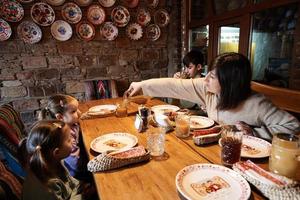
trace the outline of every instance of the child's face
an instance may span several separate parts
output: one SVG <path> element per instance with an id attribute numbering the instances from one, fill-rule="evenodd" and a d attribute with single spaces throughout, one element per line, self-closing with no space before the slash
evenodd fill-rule
<path id="1" fill-rule="evenodd" d="M 63 121 L 68 124 L 70 125 L 74 125 L 74 124 L 78 123 L 80 116 L 81 113 L 79 109 L 78 108 L 78 101 L 76 99 L 72 100 L 68 105 L 68 108 L 66 112 L 63 115 Z"/>
<path id="2" fill-rule="evenodd" d="M 71 130 L 69 126 L 69 125 L 66 124 L 62 129 L 62 132 L 63 142 L 59 148 L 59 159 L 63 159 L 69 156 L 71 153 L 73 145 L 73 141 L 74 139 L 71 135 Z"/>
<path id="3" fill-rule="evenodd" d="M 188 74 L 189 78 L 196 78 L 194 77 L 198 74 L 202 67 L 200 64 L 196 65 L 192 63 L 189 63 L 188 67 L 187 65 L 186 67 L 186 71 Z"/>

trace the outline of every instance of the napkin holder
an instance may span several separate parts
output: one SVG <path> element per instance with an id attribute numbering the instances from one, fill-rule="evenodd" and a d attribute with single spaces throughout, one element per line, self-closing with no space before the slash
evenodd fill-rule
<path id="1" fill-rule="evenodd" d="M 106 153 L 101 154 L 89 161 L 87 165 L 88 171 L 93 172 L 105 171 L 119 168 L 124 166 L 141 162 L 150 160 L 150 152 L 142 146 L 138 146 L 133 148 L 118 152 Z M 116 156 L 119 155 L 122 154 L 124 155 L 122 157 Z"/>
<path id="2" fill-rule="evenodd" d="M 262 192 L 264 196 L 265 196 L 271 200 L 287 200 L 291 199 L 296 200 L 300 200 L 300 187 L 298 183 L 297 182 L 282 176 L 271 173 L 264 170 L 249 160 L 245 161 L 242 161 L 234 164 L 233 166 L 233 170 L 237 172 L 241 175 L 249 182 Z M 262 181 L 268 177 L 271 179 L 277 180 L 280 184 L 271 183 L 271 181 Z M 257 169 L 261 172 L 256 172 L 252 170 L 252 172 L 248 171 L 252 167 Z M 266 174 L 265 176 L 259 175 L 261 174 Z M 241 166 L 245 165 L 245 167 Z"/>

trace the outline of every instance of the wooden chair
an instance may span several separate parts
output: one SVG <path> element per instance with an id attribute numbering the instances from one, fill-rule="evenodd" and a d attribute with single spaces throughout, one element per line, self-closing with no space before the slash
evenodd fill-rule
<path id="1" fill-rule="evenodd" d="M 251 89 L 256 92 L 264 94 L 267 97 L 273 102 L 273 104 L 282 109 L 293 113 L 300 113 L 300 91 L 293 90 L 277 87 L 271 86 L 256 82 L 252 81 L 251 85 Z"/>

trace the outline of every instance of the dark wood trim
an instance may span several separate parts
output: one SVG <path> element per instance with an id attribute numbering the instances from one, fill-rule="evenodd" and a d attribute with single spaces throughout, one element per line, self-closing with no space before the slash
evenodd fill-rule
<path id="1" fill-rule="evenodd" d="M 281 6 L 299 2 L 299 0 L 278 0 L 274 2 L 273 0 L 269 0 L 258 4 L 251 3 L 246 5 L 244 8 L 238 9 L 231 11 L 229 11 L 223 14 L 210 16 L 208 18 L 199 20 L 194 20 L 190 19 L 190 27 L 193 28 L 206 24 L 210 24 L 216 21 L 220 21 L 225 20 L 231 18 L 238 17 L 245 14 L 259 12 L 259 11 L 267 9 Z M 213 8 L 212 9 L 214 10 L 213 0 L 212 0 L 210 4 Z"/>

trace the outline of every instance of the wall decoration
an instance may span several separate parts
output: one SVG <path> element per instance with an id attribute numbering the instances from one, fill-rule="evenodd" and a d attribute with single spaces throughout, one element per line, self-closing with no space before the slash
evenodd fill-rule
<path id="1" fill-rule="evenodd" d="M 100 4 L 104 7 L 110 7 L 114 5 L 116 1 L 117 0 L 98 0 Z"/>
<path id="2" fill-rule="evenodd" d="M 139 5 L 139 0 L 122 0 L 123 3 L 126 7 L 133 8 L 137 7 L 138 3 Z"/>
<path id="3" fill-rule="evenodd" d="M 122 6 L 118 6 L 116 7 L 112 10 L 111 15 L 112 20 L 116 26 L 121 27 L 125 27 L 128 23 L 130 19 L 130 15 L 128 10 L 124 7 Z"/>
<path id="4" fill-rule="evenodd" d="M 34 1 L 35 0 L 19 0 L 19 2 L 23 3 L 27 4 L 25 3 L 30 3 Z"/>
<path id="5" fill-rule="evenodd" d="M 157 7 L 159 2 L 159 0 L 146 0 L 146 4 L 149 8 L 153 8 L 152 9 Z"/>
<path id="6" fill-rule="evenodd" d="M 76 32 L 79 38 L 84 41 L 89 41 L 93 39 L 95 35 L 95 29 L 94 27 L 90 22 L 86 21 L 82 21 L 76 25 Z"/>
<path id="7" fill-rule="evenodd" d="M 58 6 L 62 5 L 65 1 L 66 0 L 46 0 L 48 4 L 52 5 L 53 6 Z"/>
<path id="8" fill-rule="evenodd" d="M 31 16 L 33 20 L 33 21 L 42 26 L 47 26 L 51 25 L 54 21 L 55 19 L 55 15 L 54 11 L 51 6 L 45 3 L 36 3 L 32 6 L 31 11 Z"/>
<path id="9" fill-rule="evenodd" d="M 68 22 L 61 20 L 56 20 L 51 26 L 51 33 L 54 38 L 60 41 L 66 41 L 71 38 L 73 31 L 72 33 L 72 28 Z"/>
<path id="10" fill-rule="evenodd" d="M 1 5 L 0 12 L 2 17 L 7 21 L 12 22 L 17 22 L 21 21 L 24 16 L 24 10 L 21 4 L 16 1 L 5 1 L 7 0 L 3 1 L 2 0 Z"/>
<path id="11" fill-rule="evenodd" d="M 63 5 L 61 12 L 63 19 L 68 22 L 72 24 L 76 24 L 77 23 L 81 20 L 82 16 L 82 12 L 80 8 L 77 4 L 71 2 Z"/>
<path id="12" fill-rule="evenodd" d="M 100 28 L 100 35 L 101 35 L 103 39 L 110 41 L 115 40 L 117 38 L 118 34 L 118 28 L 111 22 L 105 22 Z"/>
<path id="13" fill-rule="evenodd" d="M 12 30 L 9 24 L 4 20 L 0 18 L 0 41 L 4 41 L 10 38 L 11 34 L 12 34 Z"/>
<path id="14" fill-rule="evenodd" d="M 159 26 L 155 24 L 150 24 L 152 25 L 147 26 L 146 31 L 146 36 L 149 40 L 154 41 L 155 41 L 160 37 L 161 33 Z"/>
<path id="15" fill-rule="evenodd" d="M 93 1 L 94 0 L 75 0 L 76 3 L 80 6 L 86 6 L 90 5 Z"/>
<path id="16" fill-rule="evenodd" d="M 126 33 L 129 38 L 133 40 L 138 40 L 142 38 L 143 33 L 141 25 L 140 25 L 137 23 L 131 23 L 133 24 L 129 24 L 126 29 Z"/>
<path id="17" fill-rule="evenodd" d="M 89 20 L 92 24 L 96 25 L 99 25 L 103 23 L 105 20 L 105 12 L 103 8 L 99 5 L 94 5 L 96 4 L 92 5 L 88 8 L 87 15 L 88 22 Z"/>
<path id="18" fill-rule="evenodd" d="M 150 12 L 146 9 L 144 8 L 140 8 L 137 12 L 137 23 L 138 23 L 143 26 L 145 26 L 149 24 L 151 20 L 151 16 Z"/>
<path id="19" fill-rule="evenodd" d="M 17 30 L 18 35 L 20 39 L 22 39 L 25 43 L 32 44 L 36 43 L 40 41 L 42 37 L 42 32 L 39 26 L 33 22 L 31 21 L 23 21 L 22 23 L 18 25 Z"/>
<path id="20" fill-rule="evenodd" d="M 161 27 L 164 27 L 168 25 L 170 20 L 170 19 L 169 15 L 167 11 L 163 9 L 161 9 L 157 10 L 154 14 L 154 20 L 155 24 L 156 24 Z"/>

